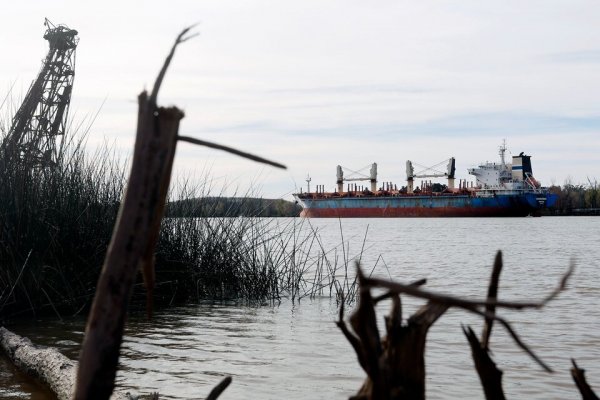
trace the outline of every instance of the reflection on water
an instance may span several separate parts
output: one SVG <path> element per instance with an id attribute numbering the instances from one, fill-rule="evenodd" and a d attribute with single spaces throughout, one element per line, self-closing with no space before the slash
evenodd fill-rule
<path id="1" fill-rule="evenodd" d="M 225 398 L 276 398 L 285 393 L 288 398 L 303 398 L 316 387 L 325 386 L 330 395 L 340 398 L 348 397 L 351 393 L 348 389 L 361 380 L 361 373 L 355 363 L 339 363 L 338 355 L 349 351 L 345 342 L 337 333 L 334 321 L 338 308 L 329 298 L 295 306 L 287 302 L 278 307 L 249 307 L 224 304 L 205 304 L 159 312 L 151 322 L 135 316 L 128 321 L 126 337 L 123 345 L 118 385 L 126 391 L 143 392 L 159 391 L 164 399 L 179 399 L 202 398 L 226 375 L 231 375 L 235 382 L 227 390 Z M 34 325 L 12 327 L 18 333 L 29 337 L 36 343 L 54 345 L 70 357 L 76 358 L 82 335 L 84 321 L 80 319 L 66 322 L 39 321 Z M 60 336 L 69 338 L 56 342 Z"/>
<path id="2" fill-rule="evenodd" d="M 350 243 L 351 252 L 360 253 L 365 227 L 370 224 L 364 266 L 373 265 L 381 253 L 376 273 L 404 281 L 427 277 L 429 289 L 478 298 L 484 297 L 495 250 L 504 249 L 505 268 L 501 276 L 500 297 L 504 299 L 541 299 L 553 289 L 574 256 L 578 265 L 568 291 L 541 311 L 501 311 L 523 338 L 556 372 L 547 374 L 516 346 L 500 326 L 494 328 L 491 346 L 495 360 L 503 371 L 507 398 L 574 399 L 580 398 L 568 372 L 571 356 L 585 369 L 592 387 L 600 388 L 600 279 L 599 250 L 596 243 L 600 226 L 600 218 L 558 218 L 483 219 L 442 219 L 343 220 L 344 236 Z M 223 395 L 224 399 L 264 398 L 313 399 L 346 398 L 358 389 L 364 376 L 349 345 L 333 322 L 337 316 L 337 304 L 326 297 L 294 305 L 286 301 L 276 307 L 250 307 L 231 304 L 204 304 L 159 312 L 151 322 L 139 315 L 129 318 L 117 384 L 125 389 L 144 392 L 158 391 L 167 399 L 203 398 L 224 375 L 233 375 L 233 382 Z M 427 396 L 434 399 L 481 398 L 482 392 L 470 358 L 470 352 L 460 324 L 467 324 L 480 331 L 483 323 L 477 317 L 452 309 L 431 328 L 427 348 Z M 83 320 L 66 320 L 62 322 L 46 321 L 12 327 L 18 333 L 31 337 L 34 342 L 55 345 L 70 357 L 76 358 L 83 328 Z M 14 376 L 14 372 L 0 358 L 0 398 L 28 398 L 33 389 Z M 338 221 L 312 220 L 330 247 L 339 244 Z M 405 299 L 406 313 L 413 311 L 419 302 L 412 299 Z"/>
<path id="3" fill-rule="evenodd" d="M 36 400 L 54 400 L 55 398 L 49 390 L 38 384 L 20 372 L 4 355 L 0 353 L 0 399 L 7 400 L 21 400 L 25 399 Z"/>

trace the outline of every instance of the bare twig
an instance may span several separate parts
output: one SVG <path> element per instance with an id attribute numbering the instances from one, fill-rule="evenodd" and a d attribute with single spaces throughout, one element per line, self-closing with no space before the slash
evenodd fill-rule
<path id="1" fill-rule="evenodd" d="M 497 298 L 499 279 L 502 268 L 502 252 L 498 250 L 495 260 L 488 290 L 487 301 L 495 301 Z M 482 334 L 481 345 L 483 349 L 487 349 L 489 345 L 489 341 L 493 326 L 494 318 L 486 318 Z M 495 305 L 486 305 L 486 312 L 493 315 L 495 314 Z"/>
<path id="2" fill-rule="evenodd" d="M 412 284 L 405 284 L 383 280 L 378 278 L 365 278 L 365 285 L 375 287 L 385 288 L 394 292 L 407 294 L 411 296 L 437 302 L 441 302 L 446 303 L 452 306 L 464 308 L 493 306 L 503 308 L 520 310 L 530 308 L 541 308 L 556 297 L 559 293 L 565 289 L 567 281 L 574 271 L 574 265 L 572 262 L 569 269 L 563 276 L 558 287 L 554 290 L 543 300 L 539 302 L 512 302 L 493 300 L 470 300 L 448 295 L 443 295 L 420 288 Z"/>
<path id="3" fill-rule="evenodd" d="M 226 146 L 190 137 L 186 136 L 178 136 L 177 138 L 178 140 L 215 149 L 222 150 L 257 162 L 267 164 L 279 168 L 284 169 L 288 169 L 285 165 L 265 159 L 261 157 L 245 152 Z"/>
<path id="4" fill-rule="evenodd" d="M 382 301 L 391 298 L 392 298 L 398 293 L 391 291 L 389 291 L 381 295 L 377 296 L 373 298 L 374 303 L 377 304 Z M 417 287 L 424 285 L 428 281 L 425 279 L 420 279 L 418 280 L 413 282 L 408 285 L 412 286 Z"/>
<path id="5" fill-rule="evenodd" d="M 232 378 L 229 376 L 227 376 L 216 386 L 213 388 L 207 397 L 206 400 L 216 400 L 230 384 L 232 382 Z"/>
<path id="6" fill-rule="evenodd" d="M 422 289 L 414 286 L 395 282 L 391 282 L 375 278 L 364 278 L 365 285 L 385 288 L 392 292 L 408 294 L 414 297 L 426 299 L 433 302 L 444 304 L 451 307 L 458 307 L 479 315 L 485 318 L 497 321 L 507 330 L 517 345 L 533 358 L 542 368 L 549 372 L 554 371 L 538 357 L 520 338 L 509 323 L 504 319 L 492 313 L 479 310 L 480 307 L 494 306 L 512 309 L 541 308 L 565 289 L 567 281 L 574 269 L 574 265 L 572 263 L 569 269 L 562 278 L 558 287 L 541 302 L 536 303 L 524 302 L 506 302 L 494 300 L 482 301 L 469 300 L 447 295 L 443 295 Z"/>
<path id="7" fill-rule="evenodd" d="M 561 291 L 565 290 L 568 282 L 568 280 L 574 271 L 575 267 L 575 263 L 574 260 L 571 260 L 570 265 L 568 270 L 563 276 L 558 287 L 545 298 L 542 303 L 541 307 L 547 303 L 555 298 Z"/>
<path id="8" fill-rule="evenodd" d="M 507 331 L 513 339 L 517 345 L 535 360 L 542 368 L 548 372 L 553 372 L 553 370 L 538 357 L 520 338 L 516 332 L 512 327 L 508 321 L 503 318 L 496 315 L 495 313 L 493 314 L 482 311 L 475 307 L 460 307 L 466 310 L 479 315 L 485 318 L 489 318 L 499 322 Z"/>
<path id="9" fill-rule="evenodd" d="M 151 95 L 149 99 L 149 104 L 155 108 L 157 104 L 157 96 L 163 80 L 167 70 L 174 55 L 177 46 L 182 43 L 198 35 L 197 33 L 186 37 L 185 36 L 192 29 L 197 25 L 195 24 L 184 29 L 177 37 L 155 81 Z"/>

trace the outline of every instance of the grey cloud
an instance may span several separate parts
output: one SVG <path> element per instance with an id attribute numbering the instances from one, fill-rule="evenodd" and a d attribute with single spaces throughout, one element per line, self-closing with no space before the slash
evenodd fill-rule
<path id="1" fill-rule="evenodd" d="M 554 53 L 544 55 L 542 58 L 546 61 L 561 63 L 600 63 L 600 49 L 589 49 L 591 50 L 586 50 L 566 52 Z"/>

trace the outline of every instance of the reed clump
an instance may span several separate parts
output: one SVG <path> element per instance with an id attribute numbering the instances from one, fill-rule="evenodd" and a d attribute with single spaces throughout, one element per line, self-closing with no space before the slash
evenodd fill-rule
<path id="1" fill-rule="evenodd" d="M 90 156 L 86 153 L 84 140 L 67 137 L 60 148 L 59 162 L 55 165 L 42 167 L 22 161 L 10 162 L 0 153 L 0 321 L 21 316 L 54 313 L 58 315 L 82 312 L 89 308 L 116 217 L 125 182 L 124 167 L 107 147 Z M 220 299 L 257 302 L 276 301 L 286 296 L 294 300 L 321 295 L 338 296 L 342 291 L 353 292 L 355 285 L 348 282 L 348 257 L 333 257 L 322 247 L 315 231 L 303 228 L 304 220 L 295 218 L 281 220 L 255 217 L 237 217 L 239 210 L 234 207 L 231 211 L 220 209 L 215 218 L 164 218 L 156 251 L 156 284 L 155 297 L 157 305 L 170 305 L 209 299 Z M 181 184 L 177 204 L 187 204 L 191 207 L 203 207 L 202 212 L 210 214 L 210 209 L 200 201 L 186 202 L 182 199 L 209 197 L 211 189 L 204 186 L 189 191 L 187 184 Z M 143 301 L 143 286 L 141 276 L 134 295 L 134 303 Z M 224 202 L 212 202 L 220 207 Z M 195 210 L 183 210 L 192 215 Z"/>
<path id="2" fill-rule="evenodd" d="M 162 225 L 156 255 L 156 282 L 155 299 L 171 304 L 209 299 L 254 301 L 274 303 L 286 297 L 294 301 L 322 296 L 353 301 L 357 283 L 353 277 L 353 261 L 361 259 L 364 247 L 358 255 L 352 256 L 342 234 L 340 245 L 326 250 L 316 229 L 311 226 L 309 220 L 298 218 L 233 217 L 192 218 L 164 218 Z"/>
<path id="3" fill-rule="evenodd" d="M 59 162 L 44 167 L 30 160 L 11 157 L 6 153 L 0 155 L 0 315 L 9 316 L 63 309 L 75 311 L 84 307 L 92 295 L 117 212 L 124 181 L 122 170 L 108 151 L 102 151 L 87 159 L 82 148 L 83 140 L 78 141 L 66 140 L 60 148 Z"/>

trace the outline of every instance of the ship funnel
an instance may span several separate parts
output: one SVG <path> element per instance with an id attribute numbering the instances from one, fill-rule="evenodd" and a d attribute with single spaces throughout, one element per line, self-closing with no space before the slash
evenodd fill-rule
<path id="1" fill-rule="evenodd" d="M 526 155 L 522 152 L 517 156 L 512 156 L 512 177 L 513 181 L 524 181 L 528 176 L 532 176 L 531 156 Z"/>

